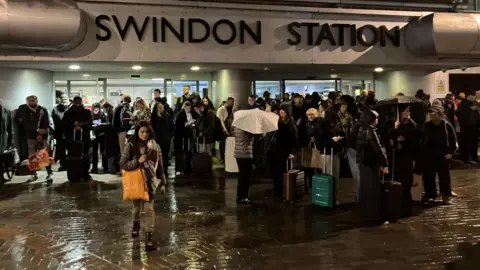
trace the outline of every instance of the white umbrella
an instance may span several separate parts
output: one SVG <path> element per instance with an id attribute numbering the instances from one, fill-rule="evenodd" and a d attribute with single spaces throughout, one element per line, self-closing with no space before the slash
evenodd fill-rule
<path id="1" fill-rule="evenodd" d="M 270 132 L 278 130 L 278 122 L 279 116 L 273 113 L 269 112 L 265 112 L 258 109 L 251 110 L 242 110 L 235 112 L 234 117 L 233 126 L 240 129 L 253 134 L 261 134 Z"/>

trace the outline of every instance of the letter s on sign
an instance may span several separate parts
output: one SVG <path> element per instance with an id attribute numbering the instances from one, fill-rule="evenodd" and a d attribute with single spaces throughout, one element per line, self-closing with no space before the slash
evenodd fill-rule
<path id="1" fill-rule="evenodd" d="M 287 28 L 289 33 L 293 36 L 293 39 L 290 39 L 290 37 L 287 41 L 288 44 L 292 46 L 298 45 L 301 41 L 301 35 L 297 32 L 295 28 L 300 28 L 301 24 L 297 22 L 293 22 L 293 23 L 288 24 Z"/>
<path id="2" fill-rule="evenodd" d="M 110 17 L 106 15 L 100 15 L 96 17 L 95 22 L 96 26 L 100 29 L 104 31 L 105 33 L 104 35 L 100 35 L 98 32 L 96 35 L 97 40 L 102 41 L 107 41 L 111 38 L 112 34 L 110 29 L 105 25 L 104 26 L 103 21 L 109 21 L 110 23 Z"/>

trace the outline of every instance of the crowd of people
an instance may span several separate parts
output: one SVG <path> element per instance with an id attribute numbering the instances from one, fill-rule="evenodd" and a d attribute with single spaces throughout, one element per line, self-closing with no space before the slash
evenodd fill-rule
<path id="1" fill-rule="evenodd" d="M 278 130 L 267 134 L 255 135 L 233 127 L 235 100 L 230 97 L 221 103 L 217 111 L 208 97 L 201 98 L 197 93 L 191 93 L 188 84 L 172 109 L 158 89 L 154 90 L 154 98 L 149 105 L 141 97 L 133 101 L 129 95 L 122 95 L 120 104 L 115 108 L 107 101 L 93 104 L 91 110 L 84 108 L 82 97 L 76 97 L 71 100 L 63 94 L 51 114 L 39 104 L 36 96 L 27 96 L 26 103 L 18 108 L 13 119 L 17 127 L 16 137 L 22 160 L 35 152 L 40 145 L 49 145 L 52 139 L 56 140 L 56 161 L 60 164 L 59 171 L 68 170 L 73 145 L 80 140 L 82 147 L 81 152 L 87 160 L 85 166 L 81 166 L 81 180 L 91 180 L 90 173 L 95 174 L 102 172 L 114 174 L 144 165 L 151 198 L 150 202 L 134 201 L 134 222 L 132 236 L 138 235 L 140 207 L 144 207 L 147 219 L 147 244 L 150 248 L 154 222 L 153 197 L 158 186 L 164 191 L 172 154 L 200 151 L 214 157 L 218 141 L 221 162 L 225 161 L 226 138 L 235 137 L 234 156 L 240 169 L 236 200 L 240 204 L 250 204 L 249 191 L 252 167 L 268 170 L 273 183 L 272 194 L 282 200 L 284 186 L 283 175 L 288 169 L 289 160 L 296 161 L 302 148 L 314 147 L 326 155 L 332 157 L 333 167 L 332 175 L 337 179 L 349 173 L 356 183 L 356 198 L 362 220 L 368 223 L 381 223 L 390 220 L 382 207 L 382 180 L 389 179 L 402 183 L 402 217 L 408 217 L 412 211 L 411 189 L 413 184 L 414 174 L 421 174 L 425 191 L 423 201 L 432 204 L 437 196 L 435 179 L 437 175 L 443 202 L 450 205 L 453 194 L 450 182 L 449 160 L 453 158 L 457 148 L 457 132 L 460 137 L 460 158 L 465 163 L 478 163 L 477 148 L 480 124 L 480 96 L 473 93 L 466 96 L 462 93 L 457 101 L 452 93 L 430 103 L 430 97 L 421 90 L 417 91 L 414 102 L 398 103 L 386 110 L 380 106 L 373 91 L 362 91 L 359 96 L 353 97 L 337 92 L 330 92 L 326 98 L 315 92 L 310 95 L 286 94 L 280 99 L 272 98 L 268 90 L 262 97 L 250 96 L 241 110 L 259 109 L 279 115 Z M 4 150 L 13 144 L 9 111 L 3 108 L 3 123 L 0 136 L 0 146 Z M 177 174 L 190 174 L 192 160 L 176 157 L 186 164 L 176 166 Z M 310 168 L 303 168 L 307 179 L 307 188 L 311 188 L 312 175 L 323 172 Z M 47 181 L 52 181 L 52 167 L 47 166 Z M 35 172 L 28 181 L 38 180 Z M 100 157 L 102 170 L 98 168 Z"/>
<path id="2" fill-rule="evenodd" d="M 398 102 L 405 96 L 401 93 L 397 94 L 397 103 L 386 103 L 383 107 L 376 99 L 373 91 L 364 91 L 357 97 L 345 96 L 340 93 L 331 93 L 326 99 L 315 93 L 306 96 L 296 94 L 291 97 L 287 94 L 280 100 L 270 99 L 268 93 L 254 102 L 253 97 L 249 100 L 250 106 L 273 112 L 279 115 L 278 130 L 260 137 L 250 134 L 250 138 L 242 132 L 236 135 L 236 155 L 240 172 L 238 196 L 239 203 L 251 203 L 241 182 L 248 181 L 250 167 L 245 165 L 245 157 L 260 165 L 256 157 L 265 155 L 271 167 L 270 177 L 273 181 L 273 194 L 282 200 L 284 186 L 283 174 L 287 171 L 287 161 L 296 159 L 300 153 L 300 149 L 314 146 L 325 155 L 333 155 L 333 176 L 337 179 L 349 172 L 356 183 L 356 197 L 362 221 L 371 224 L 397 221 L 388 216 L 388 210 L 384 208 L 382 183 L 389 181 L 400 182 L 402 187 L 401 210 L 400 217 L 409 217 L 412 212 L 412 198 L 411 191 L 414 180 L 414 174 L 422 175 L 424 191 L 423 203 L 432 204 L 437 197 L 436 177 L 438 176 L 441 197 L 444 204 L 451 204 L 451 198 L 457 195 L 451 189 L 449 162 L 454 156 L 460 143 L 460 159 L 465 163 L 478 164 L 478 140 L 480 124 L 480 112 L 477 108 L 480 104 L 480 95 L 460 95 L 460 100 L 456 101 L 454 95 L 450 93 L 443 99 L 437 99 L 430 103 L 429 96 L 424 94 L 423 90 L 419 90 L 409 102 Z M 322 173 L 309 168 L 303 168 L 311 183 L 312 174 Z M 267 148 L 254 147 L 266 141 Z M 457 141 L 457 132 L 462 140 Z M 253 141 L 253 146 L 247 143 Z"/>

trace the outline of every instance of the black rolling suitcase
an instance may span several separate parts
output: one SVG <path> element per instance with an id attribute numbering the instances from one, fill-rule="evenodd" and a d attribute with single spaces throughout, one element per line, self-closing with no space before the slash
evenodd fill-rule
<path id="1" fill-rule="evenodd" d="M 197 137 L 197 152 L 193 153 L 192 156 L 191 169 L 193 174 L 196 175 L 212 175 L 213 173 L 213 167 L 212 156 L 211 156 L 206 152 L 200 152 L 199 142 Z M 206 151 L 205 144 L 205 137 L 203 140 L 203 151 Z"/>
<path id="2" fill-rule="evenodd" d="M 393 151 L 392 172 L 392 177 L 390 181 L 385 181 L 385 176 L 386 175 L 382 174 L 382 183 L 381 181 L 382 189 L 382 193 L 383 197 L 381 201 L 382 201 L 382 205 L 381 209 L 383 210 L 383 214 L 384 218 L 390 222 L 395 222 L 398 220 L 402 213 L 403 188 L 400 182 L 395 181 L 395 169 L 394 171 L 395 163 L 395 151 Z"/>
<path id="3" fill-rule="evenodd" d="M 182 139 L 183 141 L 183 146 L 182 144 L 183 149 L 180 151 L 176 151 L 175 154 L 175 170 L 176 172 L 185 173 L 190 173 L 191 169 L 191 155 L 192 155 L 191 151 L 190 142 L 190 138 L 186 138 L 186 139 Z"/>
<path id="4" fill-rule="evenodd" d="M 383 199 L 382 197 L 383 213 L 385 219 L 391 222 L 396 222 L 401 215 L 402 211 L 402 185 L 400 182 L 392 181 L 383 181 L 382 184 Z"/>
<path id="5" fill-rule="evenodd" d="M 87 175 L 83 175 L 85 171 L 85 166 L 89 166 L 88 162 L 85 160 L 83 136 L 83 130 L 78 131 L 80 132 L 74 131 L 73 134 L 73 142 L 69 146 L 67 152 L 67 177 L 69 181 L 73 182 L 77 182 L 82 180 Z M 77 133 L 79 133 L 79 140 L 77 140 Z"/>

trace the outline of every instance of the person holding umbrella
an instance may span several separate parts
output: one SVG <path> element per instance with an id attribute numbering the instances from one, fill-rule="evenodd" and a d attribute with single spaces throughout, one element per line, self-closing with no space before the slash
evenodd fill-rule
<path id="1" fill-rule="evenodd" d="M 410 118 L 410 106 L 406 105 L 398 105 L 400 119 L 399 117 L 394 126 L 389 132 L 388 136 L 389 146 L 392 150 L 392 172 L 395 180 L 402 183 L 402 217 L 410 217 L 412 210 L 412 201 L 411 190 L 414 178 L 413 176 L 414 162 L 416 151 L 420 145 L 420 139 L 421 133 L 415 121 Z"/>
<path id="2" fill-rule="evenodd" d="M 234 120 L 232 124 L 234 128 L 235 146 L 234 157 L 236 158 L 239 171 L 239 176 L 237 188 L 237 203 L 242 204 L 250 204 L 251 202 L 248 196 L 253 160 L 253 147 L 255 136 L 255 134 L 262 134 L 278 130 L 278 116 L 273 113 L 265 112 L 258 109 L 254 109 L 252 110 L 241 110 L 234 113 Z"/>

